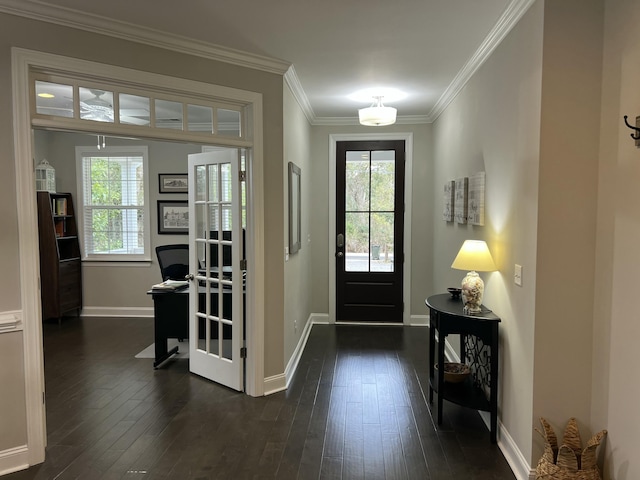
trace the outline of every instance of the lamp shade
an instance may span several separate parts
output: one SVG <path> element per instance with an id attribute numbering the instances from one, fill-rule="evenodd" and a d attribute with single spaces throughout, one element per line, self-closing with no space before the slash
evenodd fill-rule
<path id="1" fill-rule="evenodd" d="M 479 240 L 465 240 L 451 266 L 454 269 L 469 271 L 494 271 L 497 269 L 487 245 L 485 241 Z"/>
<path id="2" fill-rule="evenodd" d="M 382 103 L 382 96 L 374 96 L 374 102 L 372 106 L 365 108 L 359 110 L 359 120 L 360 124 L 368 126 L 382 126 L 394 124 L 396 121 L 397 109 L 392 107 L 385 107 Z"/>
<path id="3" fill-rule="evenodd" d="M 364 108 L 359 110 L 359 120 L 362 125 L 373 126 L 382 126 L 394 124 L 396 121 L 397 109 L 392 107 L 378 106 L 371 106 L 373 107 Z"/>

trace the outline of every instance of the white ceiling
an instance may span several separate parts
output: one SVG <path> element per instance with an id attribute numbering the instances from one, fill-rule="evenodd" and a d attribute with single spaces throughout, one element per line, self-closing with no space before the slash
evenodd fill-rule
<path id="1" fill-rule="evenodd" d="M 78 23 L 103 27 L 107 24 L 115 33 L 137 26 L 141 36 L 165 32 L 166 41 L 193 39 L 199 47 L 219 46 L 251 54 L 259 61 L 271 59 L 284 70 L 290 63 L 295 70 L 286 75 L 311 122 L 316 123 L 355 123 L 358 108 L 369 106 L 370 102 L 355 101 L 347 97 L 358 90 L 375 87 L 394 88 L 406 93 L 405 99 L 384 103 L 398 109 L 399 121 L 428 122 L 434 119 L 531 4 L 532 0 L 249 0 L 191 0 L 179 2 L 172 0 L 46 0 L 0 0 L 0 10 L 55 21 L 66 18 Z"/>

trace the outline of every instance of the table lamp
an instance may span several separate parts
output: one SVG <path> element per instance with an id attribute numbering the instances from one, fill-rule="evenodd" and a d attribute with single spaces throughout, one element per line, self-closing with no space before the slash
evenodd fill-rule
<path id="1" fill-rule="evenodd" d="M 484 282 L 476 271 L 494 271 L 497 269 L 485 241 L 477 240 L 465 240 L 451 266 L 452 268 L 460 270 L 467 270 L 468 272 L 462 281 L 462 297 L 464 304 L 465 313 L 475 314 L 480 313 L 484 289 Z"/>

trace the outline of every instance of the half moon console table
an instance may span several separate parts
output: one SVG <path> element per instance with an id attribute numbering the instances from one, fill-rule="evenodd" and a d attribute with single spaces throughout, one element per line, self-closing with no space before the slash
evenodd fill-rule
<path id="1" fill-rule="evenodd" d="M 490 413 L 490 439 L 493 444 L 497 442 L 497 403 L 499 346 L 498 325 L 501 320 L 483 305 L 481 313 L 472 315 L 463 313 L 463 301 L 448 294 L 439 294 L 428 297 L 425 301 L 430 310 L 429 355 L 429 402 L 433 405 L 433 392 L 437 392 L 437 424 L 442 425 L 443 399 L 462 406 Z M 444 368 L 435 369 L 435 365 L 445 365 L 445 341 L 449 334 L 459 334 L 460 342 L 460 361 L 468 365 L 471 371 L 469 377 L 460 383 L 449 383 L 444 381 Z M 436 345 L 436 330 L 438 334 L 438 340 Z"/>

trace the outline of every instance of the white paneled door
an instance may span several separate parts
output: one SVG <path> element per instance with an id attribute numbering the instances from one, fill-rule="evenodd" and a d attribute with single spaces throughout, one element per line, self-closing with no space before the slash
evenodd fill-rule
<path id="1" fill-rule="evenodd" d="M 190 300 L 190 372 L 239 391 L 244 391 L 244 269 L 244 250 L 243 191 L 240 172 L 243 150 L 238 148 L 221 148 L 206 153 L 189 155 L 189 206 L 188 211 L 191 279 L 189 296 Z"/>

